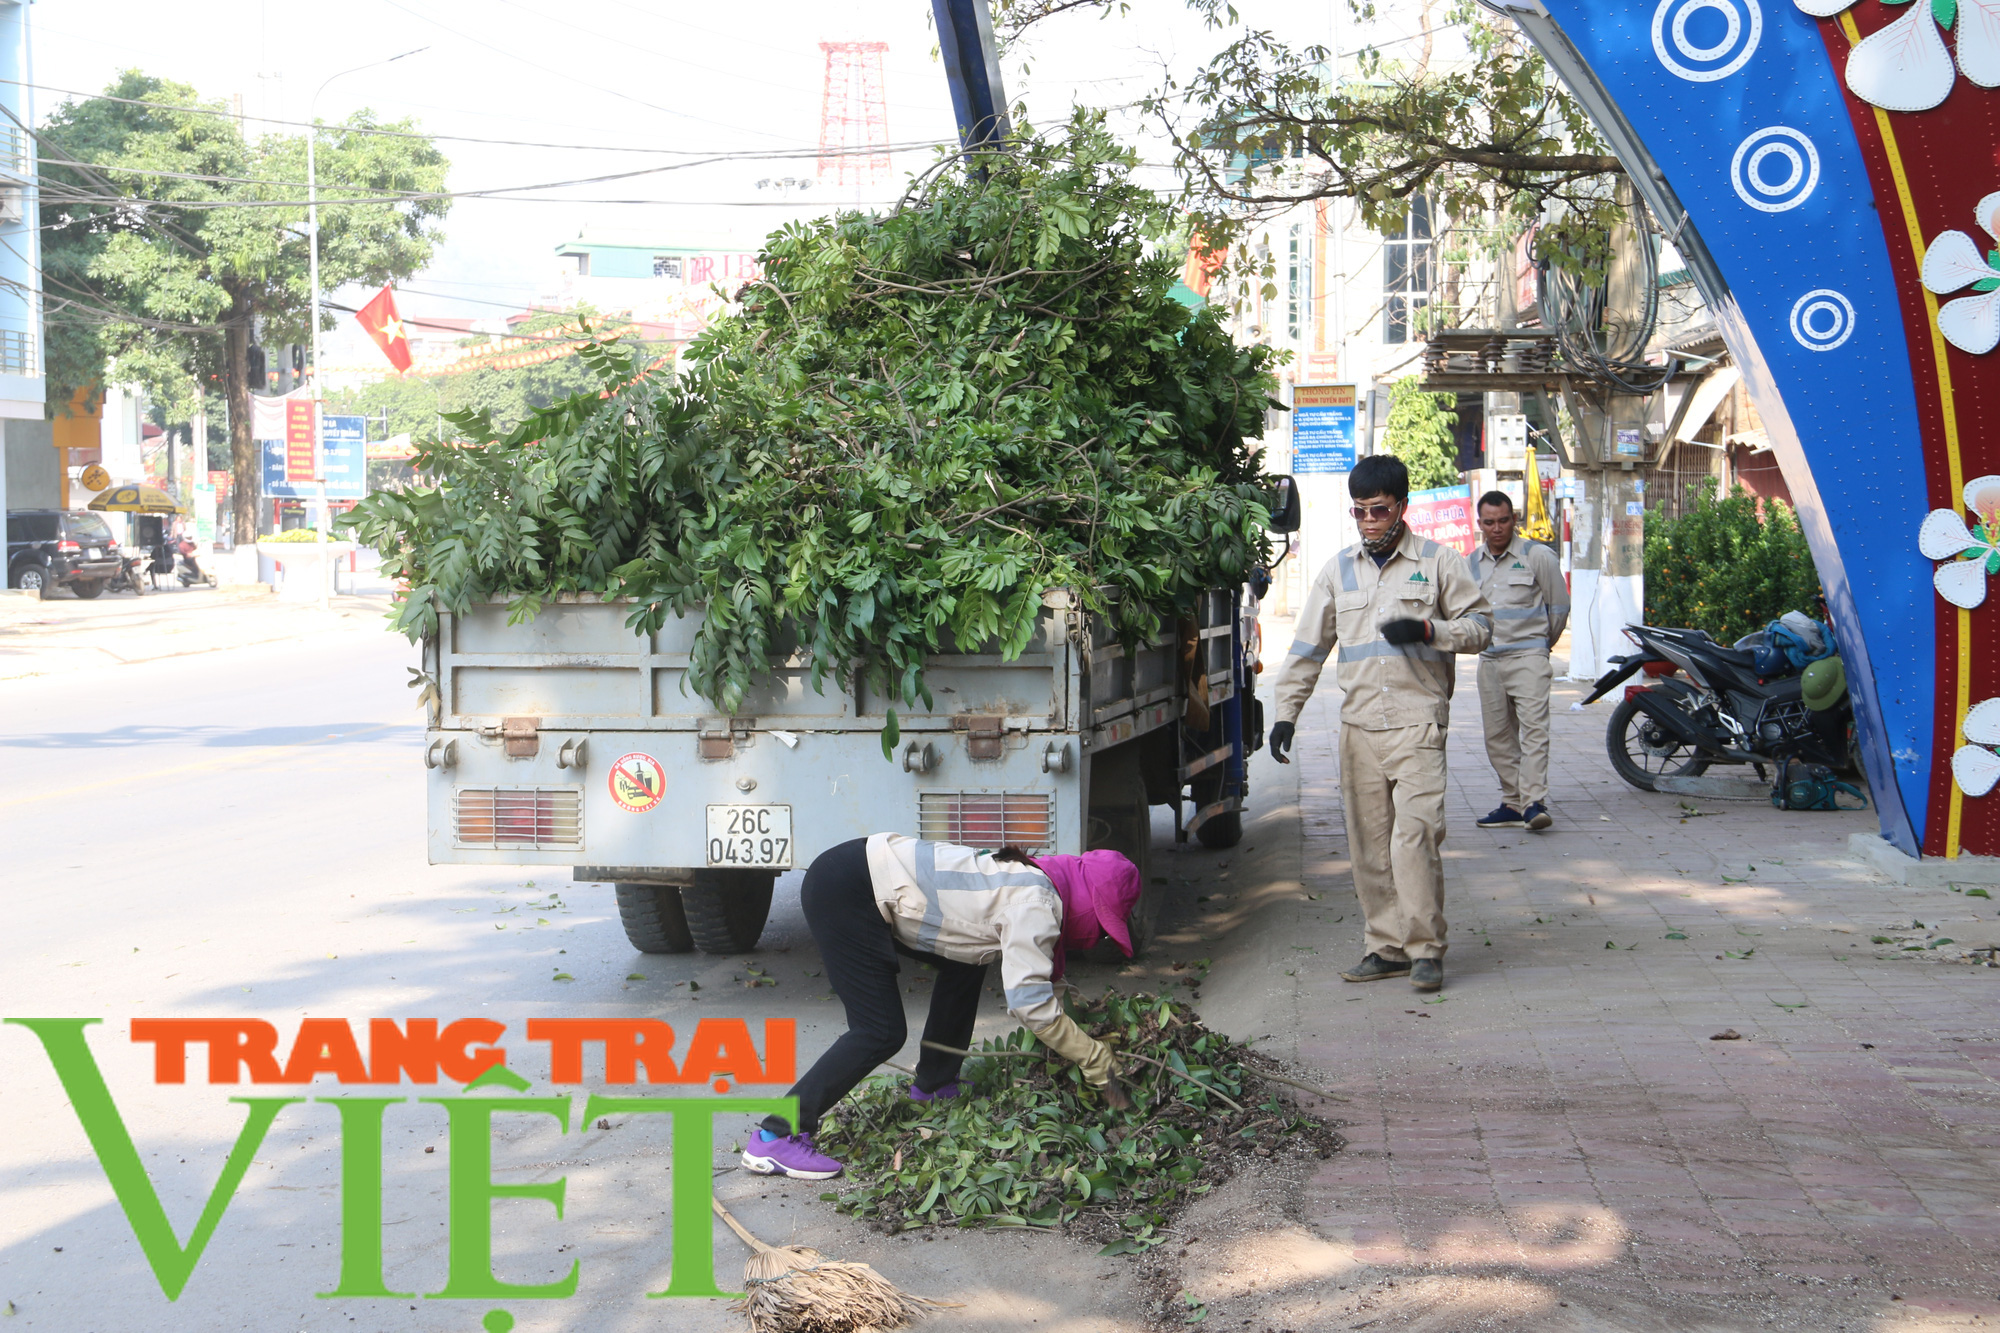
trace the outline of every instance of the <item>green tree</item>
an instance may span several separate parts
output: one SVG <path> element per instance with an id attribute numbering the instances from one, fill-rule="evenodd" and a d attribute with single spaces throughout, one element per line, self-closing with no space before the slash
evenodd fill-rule
<path id="1" fill-rule="evenodd" d="M 1456 467 L 1453 428 L 1458 419 L 1452 394 L 1427 393 L 1420 389 L 1420 376 L 1410 375 L 1392 382 L 1390 408 L 1384 434 L 1384 447 L 1407 466 L 1412 490 L 1457 485 L 1461 475 Z"/>
<path id="2" fill-rule="evenodd" d="M 128 70 L 101 96 L 59 108 L 41 129 L 45 269 L 49 275 L 51 399 L 65 402 L 70 391 L 114 373 L 144 379 L 183 408 L 214 385 L 228 406 L 236 532 L 254 534 L 262 468 L 251 435 L 248 351 L 255 337 L 274 343 L 306 343 L 309 303 L 304 136 L 271 134 L 251 142 L 223 102 L 202 102 L 193 88 Z M 378 284 L 407 277 L 429 262 L 449 200 L 441 197 L 449 163 L 409 122 L 381 123 L 366 111 L 319 131 L 321 289 L 328 293 L 348 283 Z"/>
<path id="3" fill-rule="evenodd" d="M 1709 476 L 1689 485 L 1688 504 L 1678 519 L 1654 508 L 1646 514 L 1644 551 L 1647 624 L 1702 629 L 1723 644 L 1760 629 L 1790 610 L 1814 614 L 1821 586 L 1806 541 L 1791 507 L 1779 499 L 1757 499 L 1738 485 L 1725 497 L 1718 497 L 1716 479 Z"/>
<path id="4" fill-rule="evenodd" d="M 1417 42 L 1338 55 L 1320 44 L 1299 44 L 1278 31 L 1246 27 L 1190 77 L 1168 79 L 1142 104 L 1171 140 L 1199 232 L 1217 247 L 1259 220 L 1315 199 L 1352 198 L 1369 228 L 1387 232 L 1403 221 L 1412 195 L 1427 194 L 1442 217 L 1481 220 L 1496 248 L 1540 220 L 1539 246 L 1553 262 L 1601 282 L 1610 232 L 1626 215 L 1612 187 L 1623 172 L 1584 112 L 1514 25 L 1469 0 L 1423 0 Z M 1064 13 L 1125 13 L 1127 0 L 997 0 L 996 27 L 1008 39 Z M 1216 30 L 1237 29 L 1240 16 L 1228 0 L 1186 0 Z M 1345 0 L 1354 29 L 1365 33 L 1376 18 L 1376 0 Z M 1464 36 L 1469 58 L 1437 59 L 1438 38 L 1446 31 Z"/>

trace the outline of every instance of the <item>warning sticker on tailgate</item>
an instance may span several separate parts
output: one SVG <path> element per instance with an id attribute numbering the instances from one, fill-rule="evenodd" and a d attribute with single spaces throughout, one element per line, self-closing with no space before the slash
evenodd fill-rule
<path id="1" fill-rule="evenodd" d="M 652 756 L 641 752 L 624 754 L 612 764 L 608 782 L 611 797 L 620 808 L 633 813 L 644 813 L 656 807 L 664 795 L 664 773 L 660 762 Z"/>

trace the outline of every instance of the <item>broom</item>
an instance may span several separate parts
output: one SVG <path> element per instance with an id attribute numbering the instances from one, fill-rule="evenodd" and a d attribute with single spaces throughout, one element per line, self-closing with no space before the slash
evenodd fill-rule
<path id="1" fill-rule="evenodd" d="M 746 1315 L 755 1333 L 864 1333 L 868 1330 L 899 1328 L 933 1308 L 957 1308 L 957 1304 L 906 1294 L 866 1264 L 828 1259 L 808 1246 L 773 1246 L 760 1241 L 712 1197 L 712 1210 L 753 1251 L 744 1268 L 745 1297 L 736 1307 Z"/>

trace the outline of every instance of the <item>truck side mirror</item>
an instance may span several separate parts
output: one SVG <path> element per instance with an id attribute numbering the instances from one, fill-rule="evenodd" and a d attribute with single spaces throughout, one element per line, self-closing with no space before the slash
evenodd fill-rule
<path id="1" fill-rule="evenodd" d="M 1301 503 L 1294 478 L 1288 475 L 1276 477 L 1275 498 L 1269 530 L 1278 533 L 1294 533 L 1301 527 Z"/>

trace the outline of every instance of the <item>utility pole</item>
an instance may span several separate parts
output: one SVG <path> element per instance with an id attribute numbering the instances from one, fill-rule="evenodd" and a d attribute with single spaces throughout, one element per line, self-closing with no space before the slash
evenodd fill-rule
<path id="1" fill-rule="evenodd" d="M 329 607 L 332 574 L 328 544 L 330 535 L 323 422 L 324 392 L 321 349 L 321 301 L 318 206 L 316 180 L 317 99 L 333 81 L 352 73 L 391 63 L 426 50 L 428 45 L 335 73 L 319 84 L 309 104 L 307 148 L 311 365 L 313 381 L 312 414 L 313 447 L 318 497 L 317 530 L 320 560 L 319 604 L 323 610 Z"/>

